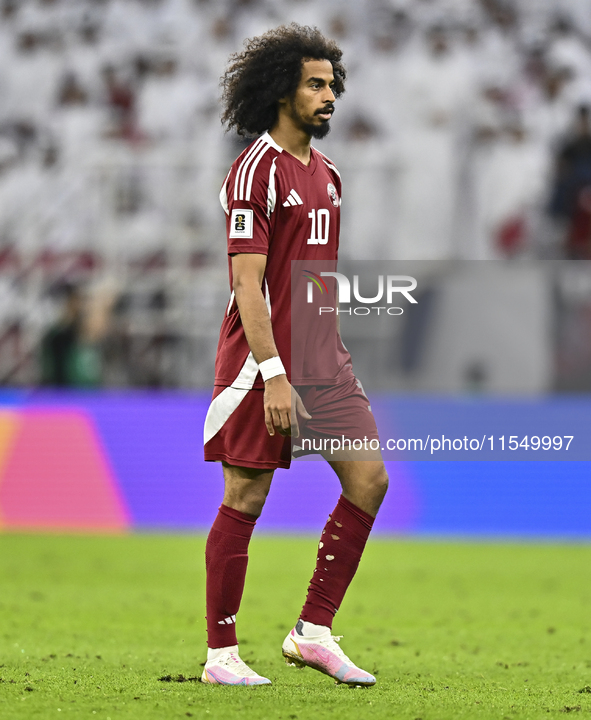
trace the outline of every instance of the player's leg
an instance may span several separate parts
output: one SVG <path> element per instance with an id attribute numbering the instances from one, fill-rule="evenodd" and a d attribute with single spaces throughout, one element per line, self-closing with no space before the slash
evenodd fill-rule
<path id="1" fill-rule="evenodd" d="M 316 568 L 311 580 L 306 601 L 301 616 L 303 620 L 331 628 L 333 619 L 356 572 L 376 515 L 385 495 L 388 485 L 388 477 L 382 460 L 364 461 L 329 461 L 339 478 L 342 488 L 342 494 L 329 518 L 321 536 Z"/>
<path id="2" fill-rule="evenodd" d="M 265 470 L 243 467 L 239 467 L 222 462 L 224 478 L 224 490 L 223 505 L 258 518 L 262 512 L 272 481 L 274 470 Z"/>
<path id="3" fill-rule="evenodd" d="M 343 491 L 322 532 L 315 571 L 310 583 L 307 597 L 300 618 L 305 621 L 330 628 L 335 614 L 355 574 L 376 516 L 388 486 L 388 478 L 382 460 L 358 461 L 330 461 L 340 481 Z"/>
<path id="4" fill-rule="evenodd" d="M 256 674 L 239 659 L 236 631 L 236 618 L 243 592 L 248 560 L 248 547 L 255 524 L 263 508 L 273 478 L 273 470 L 262 470 L 234 466 L 223 463 L 225 488 L 223 501 L 209 534 L 206 545 L 206 603 L 208 646 L 208 657 L 202 677 L 202 681 L 219 684 L 246 685 L 270 684 L 268 680 Z"/>
<path id="5" fill-rule="evenodd" d="M 386 493 L 388 486 L 388 476 L 382 459 L 368 460 L 357 460 L 351 459 L 340 461 L 328 461 L 338 477 L 343 491 L 343 497 L 365 513 L 375 519 Z"/>
<path id="6" fill-rule="evenodd" d="M 298 622 L 284 642 L 283 653 L 287 660 L 301 666 L 306 665 L 319 670 L 342 682 L 354 685 L 373 685 L 376 679 L 369 673 L 357 667 L 342 651 L 331 634 L 332 621 L 355 574 L 374 521 L 388 486 L 387 472 L 381 460 L 349 461 L 329 461 L 340 480 L 343 492 L 322 533 L 319 545 L 316 567 L 308 589 L 307 597 Z"/>

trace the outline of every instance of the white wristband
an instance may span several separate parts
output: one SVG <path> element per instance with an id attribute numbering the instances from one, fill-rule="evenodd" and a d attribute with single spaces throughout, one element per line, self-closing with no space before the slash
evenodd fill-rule
<path id="1" fill-rule="evenodd" d="M 261 373 L 262 377 L 265 382 L 274 377 L 286 373 L 285 369 L 279 356 L 275 356 L 264 361 L 259 364 L 259 369 Z"/>

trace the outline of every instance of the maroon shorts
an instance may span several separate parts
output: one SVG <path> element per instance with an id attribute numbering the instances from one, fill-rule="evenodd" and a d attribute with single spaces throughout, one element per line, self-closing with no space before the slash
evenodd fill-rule
<path id="1" fill-rule="evenodd" d="M 367 398 L 360 383 L 353 373 L 351 365 L 345 365 L 338 376 L 336 384 L 328 386 L 301 386 L 296 388 L 311 419 L 306 421 L 299 418 L 300 438 L 283 437 L 279 433 L 269 436 L 264 420 L 263 389 L 253 389 L 249 390 L 220 386 L 215 387 L 204 430 L 204 452 L 206 461 L 225 461 L 231 465 L 264 469 L 289 468 L 293 450 L 294 457 L 331 449 L 331 439 L 356 443 L 367 443 L 373 440 L 377 447 L 378 434 L 376 424 Z"/>

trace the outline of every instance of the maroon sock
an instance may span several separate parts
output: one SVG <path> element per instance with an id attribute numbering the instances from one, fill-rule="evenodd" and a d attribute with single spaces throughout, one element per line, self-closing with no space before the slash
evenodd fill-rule
<path id="1" fill-rule="evenodd" d="M 337 504 L 324 529 L 320 540 L 316 567 L 308 589 L 307 598 L 299 618 L 312 623 L 332 627 L 333 618 L 339 607 L 350 583 L 354 576 L 374 521 L 373 517 L 363 511 L 341 495 Z"/>
<path id="2" fill-rule="evenodd" d="M 208 648 L 217 648 L 231 646 L 237 644 L 235 623 L 242 596 L 248 560 L 248 546 L 256 521 L 256 517 L 233 509 L 222 504 L 208 536 L 206 544 L 206 611 L 208 642 Z"/>

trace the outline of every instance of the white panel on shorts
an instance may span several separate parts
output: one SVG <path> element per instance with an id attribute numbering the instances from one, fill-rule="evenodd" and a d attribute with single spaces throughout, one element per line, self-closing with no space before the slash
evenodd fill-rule
<path id="1" fill-rule="evenodd" d="M 207 413 L 204 426 L 204 445 L 216 435 L 252 388 L 259 371 L 259 367 L 251 351 L 234 382 L 213 399 Z M 268 310 L 271 316 L 271 305 L 268 285 L 265 279 L 265 298 Z"/>
<path id="2" fill-rule="evenodd" d="M 213 399 L 208 410 L 204 427 L 204 444 L 208 442 L 216 435 L 252 388 L 258 373 L 258 366 L 251 351 L 248 356 L 238 376 L 232 386 L 226 388 Z"/>

